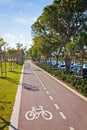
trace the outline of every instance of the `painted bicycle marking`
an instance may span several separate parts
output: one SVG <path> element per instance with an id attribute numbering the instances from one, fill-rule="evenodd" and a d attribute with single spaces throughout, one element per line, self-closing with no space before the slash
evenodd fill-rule
<path id="1" fill-rule="evenodd" d="M 27 111 L 25 114 L 25 118 L 28 120 L 31 120 L 38 119 L 40 115 L 46 120 L 52 120 L 53 118 L 53 117 L 52 113 L 48 111 L 43 109 L 43 106 L 39 106 L 38 108 L 34 107 L 33 106 L 31 111 Z"/>

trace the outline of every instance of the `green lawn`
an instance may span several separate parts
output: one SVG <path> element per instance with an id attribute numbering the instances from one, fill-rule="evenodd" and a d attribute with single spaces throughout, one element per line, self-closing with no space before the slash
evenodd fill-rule
<path id="1" fill-rule="evenodd" d="M 7 78 L 0 78 L 0 130 L 8 130 L 8 128 L 9 124 L 12 111 L 13 107 L 16 94 L 20 78 L 21 70 L 22 70 L 22 66 L 20 66 L 18 65 L 14 72 L 11 72 L 7 71 Z M 7 69 L 9 66 L 9 64 L 7 64 Z"/>

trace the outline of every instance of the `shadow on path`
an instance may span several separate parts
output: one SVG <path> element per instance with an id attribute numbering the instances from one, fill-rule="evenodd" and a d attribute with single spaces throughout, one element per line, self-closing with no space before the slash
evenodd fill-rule
<path id="1" fill-rule="evenodd" d="M 13 130 L 19 130 L 17 128 L 10 123 L 9 127 L 10 126 Z"/>
<path id="2" fill-rule="evenodd" d="M 20 74 L 29 75 L 34 75 L 34 73 L 23 72 L 23 73 Z"/>
<path id="3" fill-rule="evenodd" d="M 6 128 L 4 127 L 9 127 L 10 122 L 6 120 L 2 117 L 0 115 L 0 130 L 4 130 Z"/>
<path id="4" fill-rule="evenodd" d="M 27 90 L 35 92 L 40 90 L 39 89 L 37 86 L 33 86 L 29 84 L 25 83 L 22 83 L 23 88 Z"/>
<path id="5" fill-rule="evenodd" d="M 15 126 L 10 123 L 12 122 L 7 121 L 7 120 L 0 116 L 0 130 L 4 130 L 5 128 L 9 128 L 9 125 L 12 129 L 13 130 L 18 130 Z"/>

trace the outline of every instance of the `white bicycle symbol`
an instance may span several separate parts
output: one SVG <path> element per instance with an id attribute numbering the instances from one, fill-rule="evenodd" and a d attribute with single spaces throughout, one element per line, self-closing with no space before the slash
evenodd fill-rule
<path id="1" fill-rule="evenodd" d="M 51 112 L 47 111 L 43 109 L 43 106 L 39 106 L 38 108 L 34 107 L 33 106 L 31 111 L 27 111 L 25 114 L 25 116 L 27 120 L 31 120 L 38 119 L 41 114 L 42 116 L 45 120 L 51 120 L 53 118 L 53 114 L 52 116 Z"/>

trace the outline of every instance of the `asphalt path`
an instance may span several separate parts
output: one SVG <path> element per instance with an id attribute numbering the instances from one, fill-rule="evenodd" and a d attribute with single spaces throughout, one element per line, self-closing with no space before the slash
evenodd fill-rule
<path id="1" fill-rule="evenodd" d="M 77 96 L 80 94 L 76 94 L 73 90 L 69 89 L 66 87 L 61 83 L 38 67 L 31 62 L 29 61 L 27 61 L 24 66 L 23 76 L 22 85 L 21 100 L 20 104 L 20 108 L 18 124 L 18 130 L 87 130 L 87 102 L 86 98 L 82 98 L 81 96 Z"/>

